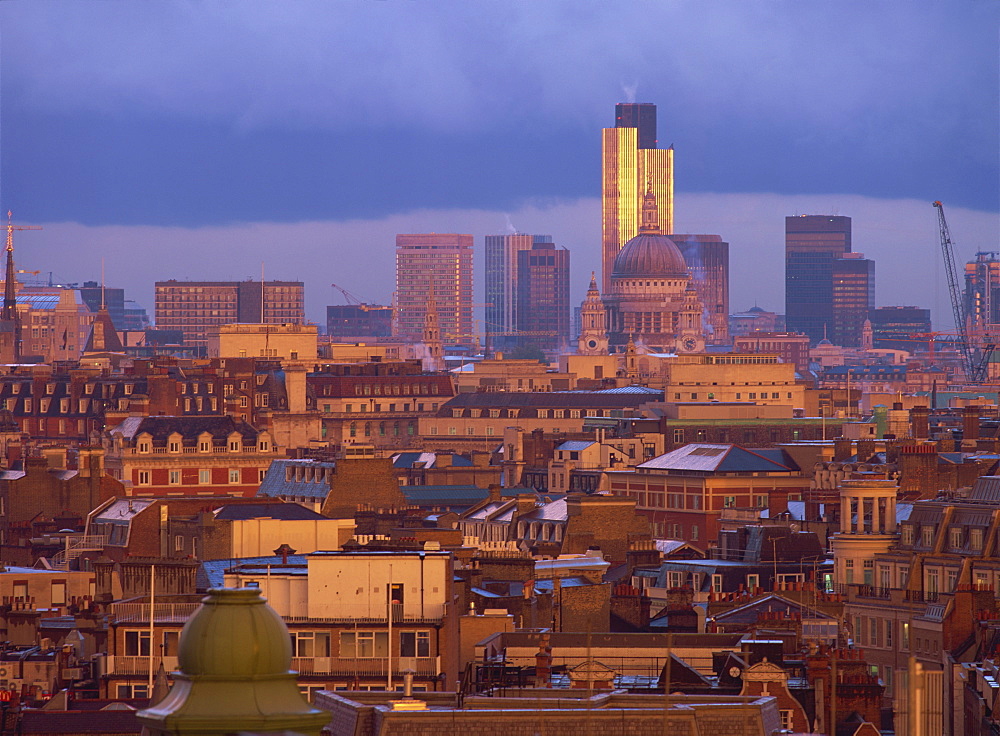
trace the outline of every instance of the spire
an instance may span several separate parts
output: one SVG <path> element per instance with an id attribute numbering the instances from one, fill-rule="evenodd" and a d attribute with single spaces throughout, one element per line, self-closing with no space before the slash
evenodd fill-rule
<path id="1" fill-rule="evenodd" d="M 640 232 L 660 232 L 658 221 L 658 212 L 655 194 L 652 191 L 651 179 L 647 178 L 647 184 L 645 193 L 643 197 L 641 216 Z"/>
<path id="2" fill-rule="evenodd" d="M 13 245 L 13 235 L 12 212 L 8 210 L 8 218 L 6 244 L 6 264 L 4 298 L 2 320 L 14 320 L 16 316 L 16 274 L 13 257 L 14 250 Z"/>

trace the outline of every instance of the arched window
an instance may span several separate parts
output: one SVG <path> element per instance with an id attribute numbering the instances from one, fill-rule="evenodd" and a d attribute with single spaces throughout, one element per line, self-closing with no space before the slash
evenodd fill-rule
<path id="1" fill-rule="evenodd" d="M 357 433 L 357 422 L 351 422 L 349 426 L 349 437 L 355 437 Z"/>
<path id="2" fill-rule="evenodd" d="M 367 437 L 371 436 L 371 424 L 370 422 L 366 422 L 364 428 L 364 435 Z"/>

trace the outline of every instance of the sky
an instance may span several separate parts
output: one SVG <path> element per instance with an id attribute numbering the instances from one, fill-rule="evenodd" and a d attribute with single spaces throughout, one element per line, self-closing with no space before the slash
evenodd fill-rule
<path id="1" fill-rule="evenodd" d="M 477 236 L 477 290 L 482 294 L 482 236 L 510 230 L 548 234 L 571 250 L 576 300 L 599 263 L 600 128 L 613 125 L 614 103 L 631 100 L 657 103 L 660 144 L 675 146 L 676 231 L 720 234 L 731 245 L 731 309 L 783 309 L 783 223 L 788 214 L 839 214 L 853 217 L 855 248 L 876 259 L 876 302 L 931 307 L 944 323 L 949 318 L 933 200 L 943 200 L 960 262 L 983 250 L 1000 250 L 1000 55 L 1000 3 L 984 0 L 802 3 L 779 0 L 626 0 L 610 3 L 593 0 L 316 0 L 6 0 L 0 3 L 0 208 L 14 210 L 15 221 L 45 228 L 16 235 L 18 265 L 69 283 L 99 278 L 103 258 L 108 282 L 152 310 L 152 283 L 159 279 L 240 279 L 265 277 L 305 280 L 308 317 L 322 323 L 325 304 L 344 303 L 331 281 L 369 302 L 389 302 L 393 286 L 394 234 L 405 232 L 467 232 Z"/>

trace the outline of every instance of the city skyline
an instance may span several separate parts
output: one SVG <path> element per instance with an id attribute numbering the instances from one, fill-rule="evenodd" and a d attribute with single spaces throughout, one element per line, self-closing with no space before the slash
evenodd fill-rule
<path id="1" fill-rule="evenodd" d="M 389 302 L 394 235 L 409 232 L 473 233 L 481 264 L 483 235 L 543 231 L 573 252 L 573 302 L 580 303 L 592 270 L 600 270 L 600 130 L 612 124 L 612 105 L 635 100 L 657 104 L 659 146 L 676 148 L 676 232 L 716 233 L 731 244 L 733 312 L 757 303 L 781 312 L 783 217 L 796 214 L 844 214 L 854 219 L 856 247 L 886 270 L 905 262 L 909 278 L 879 280 L 876 305 L 915 304 L 933 309 L 936 322 L 948 322 L 932 199 L 945 201 L 959 262 L 996 247 L 998 231 L 996 7 L 969 3 L 958 10 L 921 3 L 903 17 L 889 4 L 809 7 L 776 2 L 762 9 L 729 2 L 710 10 L 681 3 L 580 11 L 577 5 L 556 2 L 542 9 L 516 3 L 475 16 L 458 4 L 415 5 L 394 2 L 330 8 L 306 2 L 288 3 L 276 20 L 268 6 L 243 5 L 238 13 L 220 12 L 222 5 L 166 3 L 140 10 L 126 3 L 65 3 L 56 15 L 47 4 L 6 3 L 1 6 L 0 204 L 20 220 L 46 229 L 17 236 L 19 267 L 45 271 L 62 281 L 96 280 L 100 257 L 107 259 L 107 279 L 151 310 L 153 282 L 161 279 L 256 279 L 263 260 L 269 278 L 306 281 L 308 318 L 322 323 L 324 306 L 341 302 L 327 284 L 347 282 L 366 302 Z M 521 37 L 550 35 L 568 25 L 572 33 L 558 33 L 560 54 L 532 52 Z M 685 27 L 669 45 L 656 42 L 661 27 Z M 322 53 L 303 52 L 323 38 Z M 478 267 L 475 302 L 483 301 Z M 370 45 L 376 27 L 385 43 Z M 365 258 L 352 257 L 364 242 Z M 404 67 L 403 81 L 389 73 Z"/>

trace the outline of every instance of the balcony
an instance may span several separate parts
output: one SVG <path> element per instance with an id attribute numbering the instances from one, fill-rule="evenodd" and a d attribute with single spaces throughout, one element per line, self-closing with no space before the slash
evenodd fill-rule
<path id="1" fill-rule="evenodd" d="M 155 623 L 176 623 L 183 624 L 201 604 L 196 602 L 189 602 L 185 603 L 153 603 Z M 116 623 L 150 623 L 150 603 L 115 603 L 110 606 L 110 613 Z"/>
<path id="2" fill-rule="evenodd" d="M 292 659 L 291 669 L 301 675 L 332 675 L 368 677 L 384 677 L 388 675 L 387 658 L 296 657 Z M 440 671 L 440 658 L 392 657 L 392 674 L 401 677 L 406 670 L 413 670 L 417 675 L 436 676 Z"/>
<path id="3" fill-rule="evenodd" d="M 105 676 L 148 676 L 151 666 L 154 674 L 162 662 L 164 669 L 168 672 L 176 671 L 178 667 L 178 656 L 125 656 L 109 655 L 104 658 L 105 664 Z"/>

